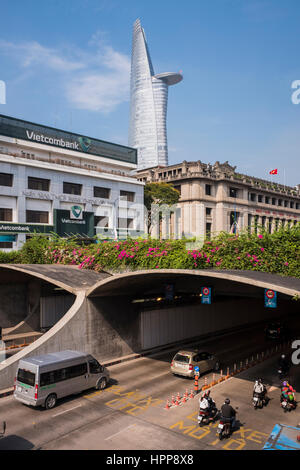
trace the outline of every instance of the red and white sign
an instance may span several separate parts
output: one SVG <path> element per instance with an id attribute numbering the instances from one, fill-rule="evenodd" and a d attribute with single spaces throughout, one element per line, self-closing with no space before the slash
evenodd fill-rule
<path id="1" fill-rule="evenodd" d="M 209 295 L 209 289 L 206 287 L 204 287 L 202 292 L 203 292 L 204 295 Z"/>
<path id="2" fill-rule="evenodd" d="M 274 291 L 269 289 L 269 290 L 266 291 L 266 296 L 270 299 L 272 299 L 273 298 L 275 294 L 274 295 Z"/>

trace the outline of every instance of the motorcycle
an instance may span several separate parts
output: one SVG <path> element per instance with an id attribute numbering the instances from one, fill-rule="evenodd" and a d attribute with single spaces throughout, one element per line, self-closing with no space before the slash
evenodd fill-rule
<path id="1" fill-rule="evenodd" d="M 207 410 L 199 410 L 198 418 L 198 422 L 199 426 L 200 427 L 211 422 L 213 422 L 218 412 L 217 407 L 216 409 L 215 407 L 210 410 L 206 411 Z"/>
<path id="2" fill-rule="evenodd" d="M 267 400 L 265 396 L 262 396 L 262 395 L 258 393 L 254 393 L 253 398 L 253 405 L 254 409 L 260 408 L 264 408 L 262 407 L 267 404 Z"/>
<path id="3" fill-rule="evenodd" d="M 259 394 L 255 393 L 253 396 L 253 405 L 254 409 L 261 408 L 263 407 L 263 402 Z"/>
<path id="4" fill-rule="evenodd" d="M 291 394 L 290 393 L 288 398 L 284 397 L 281 397 L 281 407 L 283 408 L 284 412 L 290 411 L 296 408 L 297 404 L 294 393 Z"/>
<path id="5" fill-rule="evenodd" d="M 219 440 L 222 440 L 223 436 L 224 437 L 228 438 L 231 434 L 232 430 L 231 422 L 221 417 L 217 430 L 217 434 L 219 435 Z"/>

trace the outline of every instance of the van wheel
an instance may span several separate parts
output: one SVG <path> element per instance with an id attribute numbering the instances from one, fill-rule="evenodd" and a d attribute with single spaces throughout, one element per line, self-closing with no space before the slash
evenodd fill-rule
<path id="1" fill-rule="evenodd" d="M 98 381 L 96 387 L 94 387 L 98 390 L 104 390 L 106 388 L 107 384 L 107 379 L 104 377 L 102 378 Z"/>
<path id="2" fill-rule="evenodd" d="M 57 398 L 55 394 L 52 394 L 48 396 L 45 402 L 45 407 L 46 409 L 50 409 L 54 408 L 57 402 Z"/>

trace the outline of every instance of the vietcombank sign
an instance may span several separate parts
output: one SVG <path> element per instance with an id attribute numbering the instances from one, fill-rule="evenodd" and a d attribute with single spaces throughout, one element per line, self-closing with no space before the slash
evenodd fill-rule
<path id="1" fill-rule="evenodd" d="M 54 209 L 54 230 L 58 235 L 63 237 L 70 236 L 75 236 L 77 235 L 85 237 L 92 237 L 95 235 L 94 222 L 94 212 L 83 212 L 81 207 L 76 205 L 71 207 L 71 210 Z"/>
<path id="2" fill-rule="evenodd" d="M 130 163 L 137 164 L 137 150 L 132 148 L 107 142 L 54 128 L 33 123 L 13 118 L 8 116 L 0 115 L 0 135 L 6 136 L 33 142 L 52 146 L 85 153 Z"/>
<path id="3" fill-rule="evenodd" d="M 54 231 L 54 229 L 53 225 L 47 225 L 27 224 L 23 224 L 15 223 L 17 224 L 7 223 L 0 223 L 0 233 L 25 233 L 27 234 L 36 232 L 37 233 L 49 234 Z"/>

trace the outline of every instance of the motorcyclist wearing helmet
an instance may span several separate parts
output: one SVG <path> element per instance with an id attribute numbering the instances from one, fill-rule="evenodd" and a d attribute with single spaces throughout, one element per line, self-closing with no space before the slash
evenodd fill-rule
<path id="1" fill-rule="evenodd" d="M 209 410 L 211 411 L 216 408 L 216 406 L 215 401 L 211 398 L 210 394 L 210 390 L 209 390 L 207 391 L 206 392 L 206 398 L 208 402 L 209 406 Z"/>
<path id="2" fill-rule="evenodd" d="M 260 378 L 255 381 L 255 382 L 253 390 L 253 396 L 255 395 L 264 400 L 266 399 L 266 393 L 267 391 L 265 385 L 263 384 L 261 379 Z"/>
<path id="3" fill-rule="evenodd" d="M 230 404 L 230 399 L 228 398 L 226 398 L 224 403 L 221 408 L 221 416 L 226 422 L 230 421 L 232 429 L 233 428 L 235 427 L 235 420 L 236 412 L 232 406 Z"/>
<path id="4" fill-rule="evenodd" d="M 206 396 L 206 392 L 204 392 L 201 396 L 200 400 L 199 398 L 199 403 L 200 411 L 209 411 L 209 403 Z"/>
<path id="5" fill-rule="evenodd" d="M 284 381 L 282 385 L 281 392 L 281 401 L 284 399 L 291 402 L 294 401 L 294 396 L 293 394 L 297 391 L 286 381 Z M 291 395 L 292 397 L 292 398 L 290 397 Z"/>

